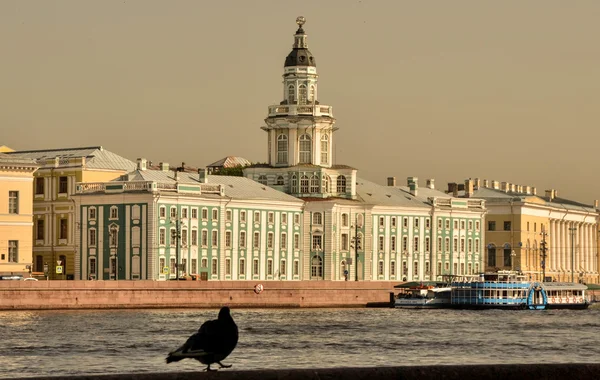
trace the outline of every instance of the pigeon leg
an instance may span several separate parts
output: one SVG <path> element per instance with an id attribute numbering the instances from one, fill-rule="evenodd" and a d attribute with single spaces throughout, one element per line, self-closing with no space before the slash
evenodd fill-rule
<path id="1" fill-rule="evenodd" d="M 220 365 L 220 368 L 230 368 L 233 366 L 231 365 L 224 365 L 220 362 L 216 362 Z"/>
<path id="2" fill-rule="evenodd" d="M 217 371 L 216 369 L 212 369 L 210 368 L 210 364 L 208 364 L 207 369 L 206 367 L 204 371 L 210 372 L 211 371 Z"/>

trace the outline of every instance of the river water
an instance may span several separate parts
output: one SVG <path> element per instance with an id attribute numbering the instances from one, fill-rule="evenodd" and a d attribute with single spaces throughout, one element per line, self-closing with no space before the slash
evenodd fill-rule
<path id="1" fill-rule="evenodd" d="M 355 367 L 444 364 L 539 363 L 591 363 L 600 360 L 600 308 L 577 311 L 560 310 L 550 311 L 513 311 L 499 310 L 477 311 L 443 310 L 361 309 L 232 309 L 232 315 L 240 329 L 240 339 L 237 348 L 223 363 L 233 364 L 232 369 Z M 165 365 L 166 354 L 180 345 L 206 320 L 216 318 L 218 310 L 185 310 L 24 311 L 0 312 L 0 378 L 27 377 L 46 375 L 130 373 L 181 371 L 197 371 L 204 368 L 193 359 Z"/>

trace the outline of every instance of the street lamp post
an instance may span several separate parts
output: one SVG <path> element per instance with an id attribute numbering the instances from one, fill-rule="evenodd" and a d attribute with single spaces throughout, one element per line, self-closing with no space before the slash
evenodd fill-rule
<path id="1" fill-rule="evenodd" d="M 514 271 L 514 259 L 516 256 L 515 250 L 513 249 L 510 255 L 511 257 L 511 271 Z"/>

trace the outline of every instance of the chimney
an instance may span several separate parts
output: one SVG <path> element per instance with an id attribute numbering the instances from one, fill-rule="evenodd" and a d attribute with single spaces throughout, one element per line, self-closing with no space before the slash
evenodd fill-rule
<path id="1" fill-rule="evenodd" d="M 434 179 L 427 179 L 426 182 L 426 187 L 429 189 L 435 189 Z"/>
<path id="2" fill-rule="evenodd" d="M 147 160 L 144 158 L 137 158 L 137 170 L 141 170 L 142 171 L 147 169 Z"/>
<path id="3" fill-rule="evenodd" d="M 492 180 L 492 188 L 496 190 L 499 190 L 499 182 L 497 181 Z"/>
<path id="4" fill-rule="evenodd" d="M 474 181 L 474 190 L 476 190 L 480 188 L 481 186 L 481 180 L 479 178 L 475 178 Z"/>
<path id="5" fill-rule="evenodd" d="M 465 180 L 464 189 L 465 193 L 465 197 L 469 198 L 472 197 L 474 190 L 474 181 L 470 179 L 466 179 L 468 180 Z"/>
<path id="6" fill-rule="evenodd" d="M 208 183 L 208 179 L 207 170 L 205 169 L 198 169 L 199 181 L 201 183 Z"/>
<path id="7" fill-rule="evenodd" d="M 549 189 L 551 190 L 545 190 L 545 195 L 551 202 L 554 199 L 555 195 L 555 190 L 553 189 Z"/>
<path id="8" fill-rule="evenodd" d="M 489 180 L 485 179 L 483 181 L 483 187 L 485 188 L 489 188 L 490 184 L 489 185 Z"/>
<path id="9" fill-rule="evenodd" d="M 594 208 L 597 209 L 598 209 L 599 205 L 599 200 L 594 200 Z"/>
<path id="10" fill-rule="evenodd" d="M 537 195 L 537 191 L 536 187 L 531 187 L 531 194 L 533 195 Z"/>
<path id="11" fill-rule="evenodd" d="M 410 192 L 413 196 L 417 196 L 418 192 L 418 178 L 416 177 L 407 177 L 407 185 L 409 188 Z"/>
<path id="12" fill-rule="evenodd" d="M 509 185 L 511 185 L 507 182 L 501 182 L 501 190 L 505 192 L 508 192 L 509 190 Z"/>
<path id="13" fill-rule="evenodd" d="M 169 171 L 169 164 L 165 162 L 160 162 L 159 165 L 159 169 L 162 171 Z"/>
<path id="14" fill-rule="evenodd" d="M 395 187 L 396 185 L 396 178 L 394 177 L 388 177 L 387 180 L 387 186 L 391 186 Z"/>
<path id="15" fill-rule="evenodd" d="M 531 187 L 529 186 L 524 186 L 524 192 L 527 194 L 531 194 Z"/>
<path id="16" fill-rule="evenodd" d="M 174 179 L 177 181 L 181 180 L 180 179 L 179 171 L 180 170 L 176 169 L 174 171 L 173 169 L 174 175 Z"/>

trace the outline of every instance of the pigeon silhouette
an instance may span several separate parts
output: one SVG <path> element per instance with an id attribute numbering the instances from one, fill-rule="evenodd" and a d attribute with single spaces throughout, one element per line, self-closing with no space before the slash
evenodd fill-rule
<path id="1" fill-rule="evenodd" d="M 220 365 L 220 368 L 230 368 L 232 365 L 225 365 L 221 363 L 234 349 L 238 341 L 238 328 L 231 316 L 229 307 L 222 307 L 219 312 L 218 319 L 214 320 L 210 320 L 203 323 L 197 333 L 190 336 L 184 344 L 176 350 L 168 354 L 166 359 L 166 363 L 176 362 L 186 358 L 195 359 L 202 363 L 207 365 L 206 371 L 216 371 L 210 368 L 211 364 L 216 363 Z"/>

